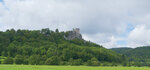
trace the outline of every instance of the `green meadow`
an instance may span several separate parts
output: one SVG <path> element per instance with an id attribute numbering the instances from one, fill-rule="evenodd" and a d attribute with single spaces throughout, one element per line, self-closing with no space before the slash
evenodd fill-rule
<path id="1" fill-rule="evenodd" d="M 150 70 L 150 68 L 148 67 L 97 67 L 83 66 L 50 66 L 40 65 L 42 66 L 38 65 L 0 65 L 0 70 Z"/>

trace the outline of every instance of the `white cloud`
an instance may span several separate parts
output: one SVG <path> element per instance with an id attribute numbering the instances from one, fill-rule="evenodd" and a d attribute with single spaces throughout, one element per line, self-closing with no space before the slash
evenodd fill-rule
<path id="1" fill-rule="evenodd" d="M 107 48 L 113 48 L 111 47 L 116 48 L 121 46 L 117 44 L 117 41 L 121 40 L 125 40 L 122 38 L 118 37 L 110 36 L 110 34 L 99 33 L 97 34 L 92 34 L 88 35 L 90 34 L 86 35 L 88 34 L 83 34 L 83 38 L 88 41 L 91 41 L 99 44 L 102 45 Z"/>
<path id="2" fill-rule="evenodd" d="M 71 29 L 74 27 L 78 27 L 85 32 L 88 33 L 91 31 L 92 31 L 92 33 L 102 32 L 109 33 L 107 32 L 116 33 L 118 32 L 117 27 L 116 29 L 117 24 L 119 26 L 123 24 L 119 24 L 121 20 L 123 20 L 119 18 L 123 17 L 122 12 L 120 13 L 117 7 L 118 6 L 113 6 L 110 1 L 110 3 L 111 5 L 108 5 L 108 6 L 102 3 L 107 3 L 107 1 L 102 2 L 97 0 L 97 2 L 95 1 L 90 0 L 84 1 L 79 1 L 67 0 L 63 1 L 57 0 L 4 0 L 7 13 L 3 14 L 4 16 L 2 17 L 3 21 L 1 22 L 12 28 L 17 28 L 15 29 L 21 28 L 38 29 L 42 28 L 49 27 L 52 29 L 58 28 L 61 29 Z M 63 27 L 61 26 L 62 24 L 67 27 Z M 122 29 L 118 30 L 122 33 Z M 91 25 L 95 28 L 90 27 Z M 110 6 L 110 8 L 108 7 Z M 120 21 L 118 21 L 119 19 Z M 112 24 L 113 22 L 113 26 Z M 104 7 L 105 6 L 107 7 Z"/>
<path id="3" fill-rule="evenodd" d="M 135 47 L 140 46 L 150 45 L 150 28 L 147 28 L 146 25 L 137 25 L 139 26 L 135 26 L 137 27 L 132 31 L 130 33 L 127 39 L 128 39 L 128 43 L 130 44 L 127 44 L 131 47 Z"/>
<path id="4" fill-rule="evenodd" d="M 150 9 L 149 0 L 99 0 L 4 0 L 4 4 L 0 3 L 0 30 L 4 30 L 12 28 L 19 29 L 34 29 L 49 28 L 53 30 L 57 28 L 64 31 L 69 30 L 76 27 L 80 28 L 84 38 L 88 40 L 90 40 L 103 45 L 108 48 L 115 47 L 124 46 L 122 45 L 118 45 L 117 42 L 123 38 L 119 35 L 121 35 L 126 32 L 127 25 L 129 24 L 133 24 L 136 28 L 132 31 L 130 33 L 128 37 L 127 35 L 127 39 L 131 42 L 133 41 L 132 35 L 136 34 L 135 30 L 140 28 L 136 26 L 143 24 L 148 25 L 149 25 L 150 13 Z M 128 44 L 126 45 L 135 46 L 139 46 L 135 45 L 139 43 L 139 42 L 134 42 L 135 44 Z M 142 43 L 138 45 L 149 45 L 150 44 L 140 42 Z M 143 30 L 147 32 L 150 29 L 147 29 L 149 28 Z M 125 37 L 122 39 L 126 40 Z"/>

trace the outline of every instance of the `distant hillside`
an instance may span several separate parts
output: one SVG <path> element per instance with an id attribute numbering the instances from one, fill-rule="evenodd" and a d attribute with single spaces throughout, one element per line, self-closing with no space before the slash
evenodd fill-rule
<path id="1" fill-rule="evenodd" d="M 130 57 L 133 56 L 139 58 L 150 58 L 150 46 L 142 46 L 144 47 L 139 47 L 131 50 L 127 50 L 129 51 L 125 53 L 126 55 Z"/>
<path id="2" fill-rule="evenodd" d="M 19 64 L 27 64 L 46 65 L 81 65 L 85 64 L 92 65 L 99 65 L 100 62 L 111 62 L 120 63 L 125 60 L 124 59 L 121 54 L 118 54 L 113 51 L 103 48 L 103 46 L 87 41 L 83 40 L 81 35 L 79 29 L 74 29 L 73 31 L 61 32 L 57 29 L 55 31 L 49 30 L 47 27 L 46 29 L 38 30 L 13 30 L 15 29 L 8 30 L 5 32 L 0 31 L 0 54 L 1 58 L 3 58 L 1 61 L 1 63 L 6 64 L 14 64 L 12 63 Z"/>
<path id="3" fill-rule="evenodd" d="M 128 50 L 132 50 L 132 48 L 124 47 L 122 48 L 112 48 L 111 50 L 115 51 L 115 52 L 123 54 L 124 53 L 128 51 Z"/>
<path id="4" fill-rule="evenodd" d="M 144 62 L 150 62 L 150 46 L 144 46 L 142 47 L 138 47 L 133 49 L 131 48 L 116 48 L 110 49 L 118 53 L 120 53 L 126 55 L 129 59 L 129 61 Z"/>

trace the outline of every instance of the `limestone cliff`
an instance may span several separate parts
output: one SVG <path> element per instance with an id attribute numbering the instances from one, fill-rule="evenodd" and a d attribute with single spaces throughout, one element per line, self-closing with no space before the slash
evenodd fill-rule
<path id="1" fill-rule="evenodd" d="M 64 37 L 66 40 L 71 40 L 77 38 L 78 39 L 82 39 L 82 35 L 80 33 L 80 29 L 78 28 L 73 29 L 72 31 L 68 31 Z"/>

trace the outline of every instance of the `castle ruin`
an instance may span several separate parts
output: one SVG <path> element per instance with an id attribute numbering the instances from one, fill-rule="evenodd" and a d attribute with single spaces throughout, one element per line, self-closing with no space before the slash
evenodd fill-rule
<path id="1" fill-rule="evenodd" d="M 80 33 L 80 29 L 79 28 L 75 28 L 71 31 L 68 31 L 67 35 L 66 35 L 63 37 L 67 40 L 72 40 L 76 38 L 78 39 L 82 39 L 82 35 Z"/>

